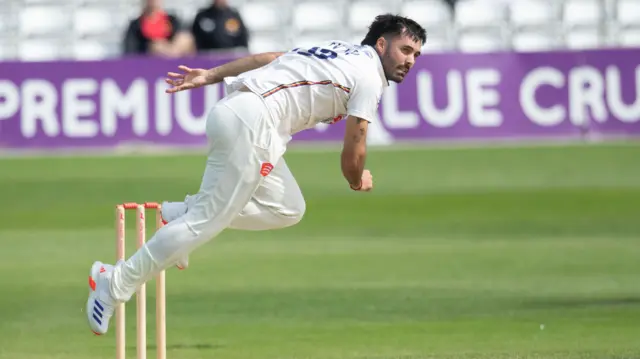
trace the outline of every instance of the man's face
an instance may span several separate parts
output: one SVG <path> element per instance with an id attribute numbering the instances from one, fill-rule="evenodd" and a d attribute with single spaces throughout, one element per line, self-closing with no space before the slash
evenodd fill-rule
<path id="1" fill-rule="evenodd" d="M 144 3 L 145 9 L 150 10 L 157 10 L 162 8 L 162 1 L 160 0 L 145 0 Z"/>
<path id="2" fill-rule="evenodd" d="M 403 32 L 402 34 L 388 39 L 380 38 L 376 44 L 376 48 L 380 55 L 385 75 L 389 81 L 393 81 L 397 83 L 401 83 L 415 63 L 416 58 L 420 55 L 420 50 L 422 46 L 421 40 L 416 41 L 409 35 Z"/>

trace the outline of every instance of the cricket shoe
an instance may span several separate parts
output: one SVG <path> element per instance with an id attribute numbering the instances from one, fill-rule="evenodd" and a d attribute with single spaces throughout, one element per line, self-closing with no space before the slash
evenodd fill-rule
<path id="1" fill-rule="evenodd" d="M 112 265 L 103 264 L 102 262 L 97 261 L 92 265 L 89 277 L 89 297 L 86 306 L 86 314 L 91 330 L 97 335 L 101 335 L 107 333 L 109 322 L 114 312 L 117 302 L 112 296 L 109 288 L 114 268 Z"/>

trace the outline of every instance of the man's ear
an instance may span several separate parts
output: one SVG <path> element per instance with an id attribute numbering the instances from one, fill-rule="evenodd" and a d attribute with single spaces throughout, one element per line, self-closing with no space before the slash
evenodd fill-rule
<path id="1" fill-rule="evenodd" d="M 387 40 L 383 37 L 382 36 L 377 39 L 376 44 L 375 46 L 379 53 L 384 53 L 388 45 Z"/>

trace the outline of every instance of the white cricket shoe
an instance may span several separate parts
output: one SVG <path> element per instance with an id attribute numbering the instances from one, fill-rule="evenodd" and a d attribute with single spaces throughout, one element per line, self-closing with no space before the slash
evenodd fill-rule
<path id="1" fill-rule="evenodd" d="M 109 287 L 114 267 L 103 263 L 96 260 L 92 266 L 89 277 L 89 297 L 86 306 L 86 314 L 91 330 L 97 335 L 101 335 L 107 333 L 109 322 L 114 312 L 115 307 L 117 304 L 116 300 L 111 295 Z"/>
<path id="2" fill-rule="evenodd" d="M 164 221 L 168 223 L 178 218 L 183 215 L 187 212 L 190 201 L 194 196 L 186 195 L 184 202 L 163 202 L 161 206 L 161 214 Z M 181 270 L 188 268 L 189 262 L 188 256 L 179 259 L 175 264 L 178 269 Z"/>

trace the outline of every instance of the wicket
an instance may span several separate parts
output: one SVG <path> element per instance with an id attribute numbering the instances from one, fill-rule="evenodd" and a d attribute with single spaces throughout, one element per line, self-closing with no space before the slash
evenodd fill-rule
<path id="1" fill-rule="evenodd" d="M 116 260 L 125 260 L 125 210 L 136 210 L 137 249 L 141 247 L 146 241 L 146 209 L 155 209 L 156 230 L 163 226 L 160 204 L 153 202 L 145 202 L 144 204 L 132 203 L 124 203 L 116 206 Z M 166 309 L 165 286 L 165 272 L 163 271 L 156 277 L 156 341 L 157 359 L 166 359 Z M 146 286 L 142 285 L 136 293 L 137 325 L 137 359 L 146 359 L 146 351 L 147 347 L 146 338 Z M 116 359 L 125 359 L 125 307 L 123 303 L 116 307 Z"/>

